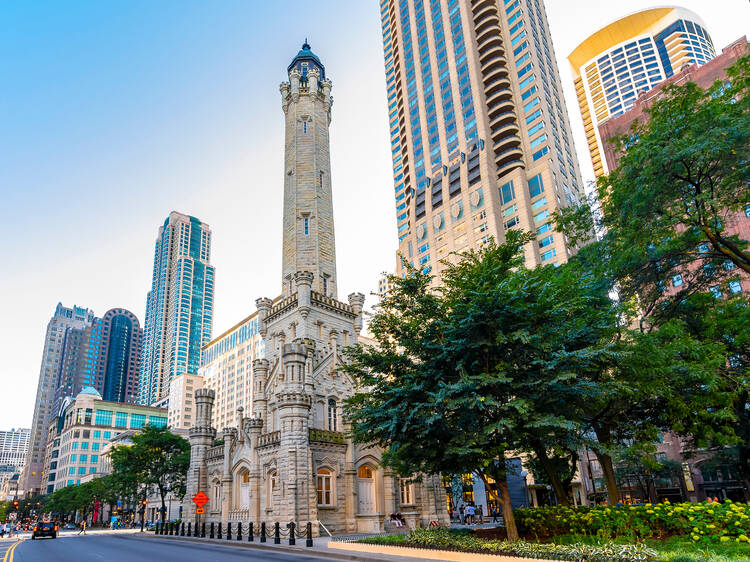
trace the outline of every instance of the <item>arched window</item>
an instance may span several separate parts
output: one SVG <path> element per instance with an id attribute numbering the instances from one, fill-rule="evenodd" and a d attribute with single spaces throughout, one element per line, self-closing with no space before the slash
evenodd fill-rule
<path id="1" fill-rule="evenodd" d="M 321 506 L 333 506 L 333 484 L 332 473 L 327 469 L 320 469 L 317 473 L 317 503 Z"/>
<path id="2" fill-rule="evenodd" d="M 373 478 L 373 472 L 372 468 L 368 465 L 362 465 L 358 470 L 358 477 L 361 478 L 366 478 L 368 479 Z"/>
<path id="3" fill-rule="evenodd" d="M 329 398 L 328 403 L 328 429 L 331 431 L 338 431 L 338 425 L 337 404 L 336 400 L 332 398 Z"/>
<path id="4" fill-rule="evenodd" d="M 272 507 L 274 502 L 274 497 L 277 492 L 279 488 L 278 474 L 275 470 L 269 474 L 268 479 L 267 486 L 268 484 L 267 505 L 268 507 Z"/>
<path id="5" fill-rule="evenodd" d="M 221 484 L 216 480 L 213 484 L 213 498 L 212 496 L 213 503 L 212 508 L 213 506 L 214 510 L 220 509 L 221 503 Z"/>

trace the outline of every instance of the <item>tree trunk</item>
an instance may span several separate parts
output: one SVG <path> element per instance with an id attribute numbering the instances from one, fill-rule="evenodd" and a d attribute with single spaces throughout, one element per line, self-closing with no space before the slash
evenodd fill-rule
<path id="1" fill-rule="evenodd" d="M 559 505 L 560 504 L 567 507 L 569 506 L 569 501 L 567 491 L 562 482 L 558 474 L 550 460 L 544 447 L 540 446 L 534 448 L 534 452 L 541 463 L 557 496 Z"/>
<path id="2" fill-rule="evenodd" d="M 512 505 L 509 493 L 509 489 L 507 480 L 504 476 L 501 480 L 497 481 L 497 484 L 500 495 L 500 501 L 502 506 L 507 538 L 510 541 L 515 541 L 519 539 L 518 532 L 513 513 Z"/>
<path id="3" fill-rule="evenodd" d="M 486 475 L 482 472 L 477 472 L 484 484 L 485 490 L 497 501 L 499 501 L 502 507 L 502 514 L 505 525 L 508 540 L 518 540 L 519 536 L 514 517 L 512 505 L 509 494 L 509 490 L 505 470 L 500 473 L 492 475 L 497 485 L 499 493 L 495 492 L 489 484 Z"/>
<path id="4" fill-rule="evenodd" d="M 598 450 L 594 449 L 595 454 L 602 468 L 608 495 L 608 500 L 610 505 L 616 505 L 619 501 L 619 494 L 611 456 Z"/>
<path id="5" fill-rule="evenodd" d="M 165 522 L 167 516 L 165 498 L 165 493 L 160 487 L 159 489 L 161 500 L 161 504 L 162 522 Z"/>

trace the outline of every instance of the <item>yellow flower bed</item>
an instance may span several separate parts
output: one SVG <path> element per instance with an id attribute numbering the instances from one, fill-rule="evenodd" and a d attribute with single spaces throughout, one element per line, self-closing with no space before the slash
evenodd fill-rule
<path id="1" fill-rule="evenodd" d="M 750 504 L 727 501 L 723 503 L 646 504 L 637 506 L 605 506 L 572 508 L 566 507 L 552 507 L 521 509 L 513 511 L 521 532 L 532 536 L 549 537 L 566 534 L 594 535 L 604 538 L 625 537 L 642 538 L 678 535 L 687 536 L 697 543 L 740 542 L 749 542 L 750 528 Z"/>

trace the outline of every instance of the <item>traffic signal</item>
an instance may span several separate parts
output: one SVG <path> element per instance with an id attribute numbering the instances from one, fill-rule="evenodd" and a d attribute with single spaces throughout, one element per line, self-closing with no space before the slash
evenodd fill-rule
<path id="1" fill-rule="evenodd" d="M 19 501 L 15 500 L 14 499 L 12 506 L 13 504 L 14 509 L 18 509 L 19 505 Z"/>
<path id="2" fill-rule="evenodd" d="M 141 505 L 145 507 L 147 504 L 147 499 L 146 501 L 145 499 L 141 501 Z"/>

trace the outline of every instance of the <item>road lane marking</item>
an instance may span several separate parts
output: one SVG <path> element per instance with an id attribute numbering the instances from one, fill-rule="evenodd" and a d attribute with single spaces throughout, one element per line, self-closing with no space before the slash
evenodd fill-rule
<path id="1" fill-rule="evenodd" d="M 13 562 L 14 555 L 14 551 L 16 548 L 22 541 L 19 541 L 15 543 L 7 550 L 3 559 L 3 562 Z"/>

